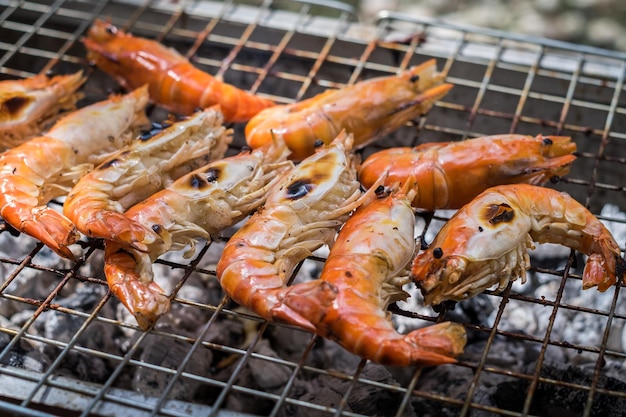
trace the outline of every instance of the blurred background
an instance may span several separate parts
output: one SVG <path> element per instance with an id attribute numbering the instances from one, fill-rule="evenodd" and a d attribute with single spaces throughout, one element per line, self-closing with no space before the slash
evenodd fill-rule
<path id="1" fill-rule="evenodd" d="M 626 0 L 518 0 L 514 1 L 500 0 L 343 0 L 358 8 L 363 21 L 372 21 L 378 12 L 383 9 L 398 11 L 417 16 L 440 18 L 447 21 L 502 30 L 509 32 L 539 36 L 620 51 L 626 51 Z"/>

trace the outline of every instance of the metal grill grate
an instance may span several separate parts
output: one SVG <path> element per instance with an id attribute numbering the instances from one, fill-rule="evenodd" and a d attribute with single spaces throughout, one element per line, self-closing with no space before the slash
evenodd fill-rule
<path id="1" fill-rule="evenodd" d="M 85 258 L 74 264 L 60 260 L 33 239 L 0 231 L 0 314 L 0 410 L 17 415 L 216 416 L 270 415 L 274 416 L 547 415 L 555 412 L 559 400 L 571 415 L 622 415 L 626 407 L 626 380 L 619 378 L 626 355 L 624 295 L 618 286 L 602 294 L 580 291 L 581 259 L 569 250 L 545 257 L 533 256 L 530 283 L 510 286 L 502 295 L 489 292 L 440 315 L 421 307 L 418 293 L 411 303 L 393 307 L 394 318 L 400 326 L 422 326 L 445 318 L 464 322 L 471 338 L 459 363 L 431 369 L 385 369 L 345 355 L 333 344 L 297 330 L 259 321 L 223 297 L 215 280 L 215 262 L 226 239 L 204 246 L 191 261 L 175 255 L 156 261 L 173 288 L 173 318 L 148 333 L 139 330 L 108 291 L 103 277 L 100 242 L 84 241 Z M 283 103 L 310 97 L 322 91 L 380 75 L 387 75 L 434 57 L 454 88 L 430 113 L 363 151 L 365 156 L 380 148 L 503 133 L 572 135 L 578 146 L 579 155 L 571 174 L 553 187 L 567 191 L 615 231 L 626 226 L 626 98 L 624 86 L 626 55 L 596 49 L 384 13 L 373 27 L 360 25 L 350 7 L 327 1 L 305 3 L 268 1 L 250 6 L 231 2 L 185 1 L 34 1 L 0 0 L 0 79 L 26 77 L 46 70 L 65 74 L 83 68 L 90 74 L 82 104 L 100 100 L 118 85 L 88 64 L 79 40 L 96 18 L 109 18 L 121 28 L 175 47 L 206 72 L 223 76 L 226 81 Z M 538 316 L 532 326 L 519 329 L 510 318 L 527 306 Z M 450 213 L 439 212 L 419 220 L 428 237 Z M 321 254 L 305 261 L 300 273 L 319 270 L 325 256 Z M 201 282 L 205 293 L 199 298 L 185 291 L 191 281 Z M 138 391 L 131 380 L 140 371 L 152 379 Z M 278 352 L 266 348 L 281 338 L 293 345 Z M 245 144 L 238 125 L 232 153 Z M 596 338 L 572 336 L 587 333 L 587 328 L 599 328 Z M 196 318 L 196 328 L 184 328 L 186 317 Z M 555 372 L 554 360 L 561 359 L 566 372 Z M 540 295 L 525 288 L 540 285 L 546 291 Z M 150 115 L 156 121 L 166 114 L 155 108 Z M 64 327 L 47 327 L 50 321 L 67 323 Z M 161 346 L 158 358 L 145 353 Z M 616 235 L 623 251 L 626 234 Z M 275 386 L 261 377 L 277 376 Z M 254 371 L 265 373 L 245 382 Z M 314 389 L 303 393 L 304 381 Z M 78 293 L 88 294 L 79 301 L 74 297 Z"/>

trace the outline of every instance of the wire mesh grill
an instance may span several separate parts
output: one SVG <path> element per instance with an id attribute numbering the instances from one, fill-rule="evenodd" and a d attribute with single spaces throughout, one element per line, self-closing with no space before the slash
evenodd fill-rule
<path id="1" fill-rule="evenodd" d="M 215 263 L 231 231 L 225 231 L 223 240 L 207 244 L 189 261 L 175 254 L 156 261 L 172 292 L 172 314 L 149 332 L 142 332 L 109 293 L 102 272 L 101 242 L 83 240 L 84 257 L 77 263 L 62 261 L 37 242 L 4 227 L 0 233 L 1 266 L 0 304 L 0 410 L 17 415 L 110 415 L 219 416 L 268 415 L 276 416 L 553 415 L 560 410 L 571 415 L 623 415 L 626 409 L 626 382 L 622 377 L 626 346 L 623 334 L 626 312 L 619 286 L 602 294 L 579 291 L 582 259 L 569 250 L 543 257 L 533 255 L 529 285 L 511 285 L 501 294 L 489 292 L 441 313 L 421 307 L 417 292 L 410 303 L 392 306 L 394 320 L 400 327 L 423 326 L 446 318 L 464 323 L 470 336 L 467 350 L 458 364 L 432 368 L 387 369 L 348 355 L 330 342 L 288 327 L 265 323 L 244 312 L 222 295 L 215 279 Z M 335 2 L 265 2 L 249 5 L 230 2 L 182 1 L 0 1 L 0 79 L 22 78 L 41 72 L 70 73 L 82 68 L 89 73 L 83 104 L 99 100 L 119 88 L 114 81 L 88 65 L 80 38 L 96 18 L 110 18 L 114 24 L 136 35 L 156 39 L 188 56 L 196 66 L 233 84 L 284 104 L 375 76 L 392 74 L 433 57 L 455 87 L 430 113 L 362 151 L 365 156 L 381 148 L 504 133 L 571 135 L 577 144 L 579 157 L 569 176 L 550 186 L 569 192 L 613 230 L 623 230 L 626 220 L 625 167 L 626 157 L 626 98 L 623 93 L 626 55 L 579 46 L 383 13 L 374 26 L 360 26 L 351 8 Z M 418 218 L 427 237 L 451 214 L 445 211 Z M 314 275 L 325 261 L 323 252 L 306 260 L 299 272 Z M 244 146 L 240 126 L 236 126 L 231 153 Z M 155 122 L 167 115 L 157 107 L 150 113 Z M 188 290 L 193 282 L 203 288 L 200 295 Z M 517 311 L 531 311 L 532 318 L 515 316 Z M 625 233 L 615 236 L 624 251 Z"/>

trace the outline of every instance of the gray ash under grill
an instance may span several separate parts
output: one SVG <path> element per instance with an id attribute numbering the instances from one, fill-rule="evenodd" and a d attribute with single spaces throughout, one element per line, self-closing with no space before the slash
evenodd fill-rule
<path id="1" fill-rule="evenodd" d="M 429 368 L 388 368 L 360 360 L 333 343 L 302 331 L 258 320 L 224 296 L 215 278 L 215 265 L 231 230 L 224 231 L 222 240 L 203 246 L 191 260 L 173 252 L 156 261 L 155 278 L 162 287 L 175 293 L 171 311 L 149 332 L 142 332 L 122 305 L 108 292 L 102 269 L 102 245 L 99 241 L 81 240 L 84 256 L 77 264 L 63 260 L 34 240 L 0 227 L 0 413 L 21 415 L 306 416 L 465 416 L 518 415 L 617 416 L 626 414 L 626 309 L 621 286 L 602 293 L 580 290 L 584 257 L 561 247 L 543 244 L 534 251 L 527 284 L 513 283 L 503 294 L 486 293 L 441 312 L 423 306 L 415 287 L 408 302 L 392 307 L 394 323 L 404 332 L 448 318 L 466 325 L 469 343 L 458 364 Z M 550 186 L 568 192 L 602 219 L 624 250 L 626 239 L 626 95 L 624 89 L 626 55 L 516 35 L 451 25 L 392 14 L 382 14 L 375 27 L 361 27 L 347 8 L 333 3 L 259 2 L 259 6 L 199 1 L 110 1 L 94 2 L 59 0 L 55 2 L 0 0 L 0 79 L 26 77 L 42 71 L 69 73 L 84 68 L 89 76 L 82 105 L 100 100 L 120 86 L 88 63 L 79 40 L 95 18 L 111 18 L 113 23 L 135 34 L 157 39 L 189 56 L 195 65 L 232 83 L 283 103 L 309 97 L 328 89 L 380 75 L 386 75 L 434 57 L 455 87 L 430 113 L 362 151 L 364 157 L 382 148 L 505 133 L 571 135 L 578 146 L 578 157 L 569 176 Z M 420 212 L 416 236 L 424 232 L 428 242 L 451 212 L 441 211 L 432 217 Z M 302 264 L 296 279 L 315 279 L 328 252 L 323 249 Z M 240 124 L 230 154 L 244 146 Z M 167 112 L 154 107 L 150 114 L 153 121 L 164 121 Z"/>

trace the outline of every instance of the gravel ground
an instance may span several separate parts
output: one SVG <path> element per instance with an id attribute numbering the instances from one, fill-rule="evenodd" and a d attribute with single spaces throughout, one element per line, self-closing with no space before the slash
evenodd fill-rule
<path id="1" fill-rule="evenodd" d="M 413 15 L 436 17 L 447 21 L 554 39 L 619 51 L 626 51 L 626 1 L 622 0 L 520 0 L 513 2 L 497 0 L 358 0 L 361 18 L 365 21 L 374 19 L 378 11 L 386 9 L 398 11 Z"/>

